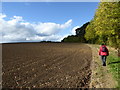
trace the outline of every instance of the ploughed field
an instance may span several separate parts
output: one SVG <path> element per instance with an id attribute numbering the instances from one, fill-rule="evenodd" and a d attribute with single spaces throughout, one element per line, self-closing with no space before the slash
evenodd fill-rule
<path id="1" fill-rule="evenodd" d="M 91 74 L 90 65 L 92 58 L 92 53 L 91 48 L 84 44 L 76 43 L 20 43 L 16 44 L 3 44 L 2 47 L 2 66 L 3 64 L 2 73 L 2 84 L 3 88 L 7 88 L 11 87 L 16 88 L 61 88 L 72 88 L 89 87 L 90 79 Z"/>

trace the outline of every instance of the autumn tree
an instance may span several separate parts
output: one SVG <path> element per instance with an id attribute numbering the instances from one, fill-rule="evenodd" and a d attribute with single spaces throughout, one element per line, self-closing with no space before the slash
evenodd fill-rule
<path id="1" fill-rule="evenodd" d="M 120 38 L 119 40 L 120 34 L 120 2 L 100 2 L 98 9 L 96 11 L 94 18 L 91 22 L 89 26 L 88 26 L 86 30 L 86 34 L 85 36 L 87 40 L 89 40 L 93 39 L 93 40 L 97 38 L 98 39 L 94 42 L 101 43 L 99 42 L 104 42 L 112 46 L 118 46 L 116 47 L 120 46 Z"/>

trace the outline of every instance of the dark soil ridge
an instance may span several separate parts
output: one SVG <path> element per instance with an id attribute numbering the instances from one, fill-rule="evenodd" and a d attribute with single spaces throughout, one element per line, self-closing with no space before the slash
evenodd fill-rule
<path id="1" fill-rule="evenodd" d="M 22 43 L 16 44 L 12 43 L 14 44 L 2 44 L 2 62 L 3 66 L 2 71 L 2 84 L 3 88 L 88 88 L 90 83 L 91 71 L 90 66 L 92 59 L 92 51 L 90 47 L 84 44 L 76 43 Z"/>

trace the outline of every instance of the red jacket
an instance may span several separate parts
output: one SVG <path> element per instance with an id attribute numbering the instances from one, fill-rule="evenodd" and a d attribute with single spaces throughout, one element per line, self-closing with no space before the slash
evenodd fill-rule
<path id="1" fill-rule="evenodd" d="M 108 56 L 109 54 L 109 52 L 106 46 L 104 45 L 102 45 L 99 50 L 99 55 L 101 55 Z M 106 47 L 106 52 L 102 52 L 102 48 L 103 46 Z"/>

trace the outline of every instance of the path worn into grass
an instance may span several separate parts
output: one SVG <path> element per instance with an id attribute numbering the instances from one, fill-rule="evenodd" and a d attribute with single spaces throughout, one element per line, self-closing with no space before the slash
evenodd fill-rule
<path id="1" fill-rule="evenodd" d="M 90 88 L 116 88 L 117 84 L 117 83 L 110 72 L 108 65 L 106 66 L 102 66 L 102 60 L 101 62 L 100 58 L 98 54 L 98 51 L 100 46 L 96 45 L 87 45 L 90 46 L 92 49 L 92 53 L 93 59 L 91 63 L 91 68 L 92 72 L 91 79 Z"/>
<path id="2" fill-rule="evenodd" d="M 28 88 L 26 87 L 35 88 L 72 88 L 85 87 L 89 87 L 90 79 L 91 72 L 90 67 L 91 62 L 92 58 L 92 53 L 91 48 L 84 44 L 66 43 L 21 43 L 17 44 L 3 44 L 3 59 L 2 63 L 3 65 L 2 74 L 3 84 L 2 82 L 3 88 L 7 88 L 11 87 L 16 88 Z"/>

